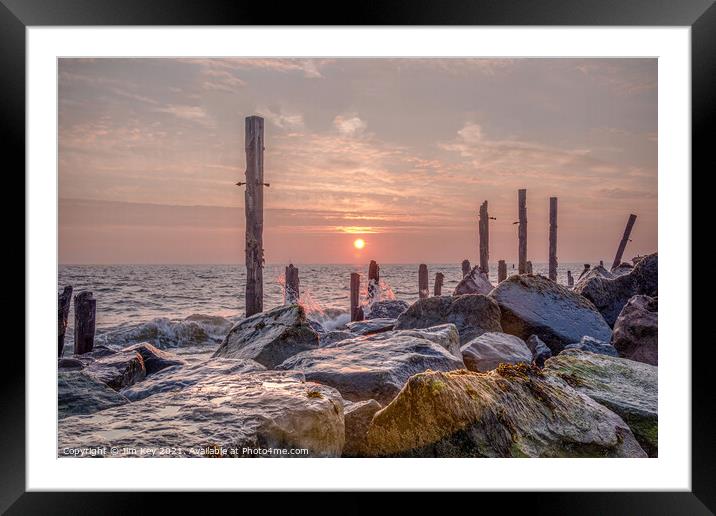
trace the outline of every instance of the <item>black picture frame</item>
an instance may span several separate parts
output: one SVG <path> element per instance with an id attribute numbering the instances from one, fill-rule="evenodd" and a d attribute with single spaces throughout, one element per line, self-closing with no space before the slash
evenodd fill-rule
<path id="1" fill-rule="evenodd" d="M 0 147 L 5 158 L 25 170 L 25 90 L 26 28 L 31 26 L 142 25 L 442 25 L 685 26 L 691 27 L 692 115 L 692 165 L 691 178 L 716 169 L 710 134 L 714 134 L 714 107 L 716 103 L 716 7 L 713 0 L 528 0 L 432 1 L 426 0 L 342 3 L 289 3 L 281 6 L 260 2 L 207 0 L 0 0 Z M 705 340 L 692 347 L 692 492 L 470 494 L 473 503 L 486 504 L 500 496 L 510 501 L 499 500 L 500 506 L 542 514 L 582 513 L 589 514 L 713 514 L 716 510 L 716 420 L 713 409 L 714 387 L 712 379 L 713 345 Z M 163 511 L 186 507 L 185 494 L 140 495 L 123 493 L 25 493 L 25 357 L 19 353 L 2 373 L 0 442 L 4 445 L 0 457 L 0 510 L 9 514 L 93 514 L 149 512 L 144 497 L 160 497 Z M 303 504 L 301 496 L 271 496 L 272 510 L 279 510 L 283 503 L 294 511 Z M 340 511 L 372 509 L 372 503 L 342 501 Z M 402 507 L 405 511 L 424 506 L 423 496 L 415 495 Z M 690 343 L 678 343 L 686 348 Z"/>

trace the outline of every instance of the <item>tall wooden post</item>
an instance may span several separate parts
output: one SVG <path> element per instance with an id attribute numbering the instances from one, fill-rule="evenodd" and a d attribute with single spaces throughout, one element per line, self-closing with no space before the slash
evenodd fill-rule
<path id="1" fill-rule="evenodd" d="M 549 279 L 556 282 L 557 280 L 557 270 L 558 266 L 557 255 L 557 214 L 558 202 L 557 197 L 550 197 L 549 214 L 549 251 L 548 274 Z"/>
<path id="2" fill-rule="evenodd" d="M 488 202 L 484 201 L 479 210 L 479 248 L 480 270 L 486 274 L 489 274 L 489 227 Z"/>
<path id="3" fill-rule="evenodd" d="M 246 233 L 246 248 L 245 252 L 246 272 L 246 313 L 247 317 L 263 311 L 263 223 L 264 149 L 264 119 L 258 116 L 250 116 L 245 119 L 246 182 L 245 199 Z"/>
<path id="4" fill-rule="evenodd" d="M 380 269 L 376 261 L 372 260 L 369 265 L 367 294 L 368 303 L 372 303 L 380 300 L 380 283 L 379 273 Z"/>
<path id="5" fill-rule="evenodd" d="M 617 266 L 621 264 L 622 256 L 624 252 L 626 246 L 629 240 L 630 234 L 636 220 L 637 216 L 633 214 L 630 214 L 627 224 L 625 228 L 623 236 L 618 248 L 614 261 L 612 265 L 612 269 L 616 268 Z"/>
<path id="6" fill-rule="evenodd" d="M 83 354 L 92 351 L 94 342 L 96 315 L 96 301 L 93 297 L 93 293 L 88 291 L 84 291 L 75 295 L 74 300 L 74 308 L 75 312 L 74 325 L 74 350 L 75 354 Z"/>
<path id="7" fill-rule="evenodd" d="M 285 269 L 284 299 L 285 304 L 291 304 L 298 303 L 300 299 L 299 272 L 298 268 L 294 267 L 293 264 L 289 264 Z"/>
<path id="8" fill-rule="evenodd" d="M 429 297 L 428 276 L 428 270 L 426 264 L 420 264 L 418 274 L 419 298 L 421 299 Z"/>
<path id="9" fill-rule="evenodd" d="M 568 270 L 567 273 L 567 280 L 569 288 L 574 286 L 574 279 L 571 273 L 572 272 Z"/>
<path id="10" fill-rule="evenodd" d="M 518 254 L 519 258 L 518 263 L 518 270 L 519 274 L 524 274 L 527 270 L 527 222 L 526 199 L 526 189 L 518 189 L 518 214 L 519 218 L 518 237 L 519 242 L 518 249 Z"/>
<path id="11" fill-rule="evenodd" d="M 362 308 L 360 305 L 360 274 L 356 273 L 351 273 L 350 280 L 350 311 L 351 321 L 359 321 L 363 320 L 364 316 Z"/>
<path id="12" fill-rule="evenodd" d="M 434 296 L 441 296 L 442 292 L 442 288 L 444 281 L 444 276 L 442 273 L 438 272 L 435 276 L 434 291 Z"/>
<path id="13" fill-rule="evenodd" d="M 464 278 L 469 275 L 471 271 L 470 262 L 469 260 L 465 259 L 462 263 L 461 265 L 462 269 L 462 277 Z"/>
<path id="14" fill-rule="evenodd" d="M 503 281 L 507 278 L 507 268 L 505 260 L 499 260 L 498 263 L 498 283 L 502 282 Z"/>
<path id="15" fill-rule="evenodd" d="M 61 357 L 63 352 L 65 335 L 68 322 L 68 317 L 73 290 L 72 286 L 66 286 L 58 297 L 58 357 Z"/>

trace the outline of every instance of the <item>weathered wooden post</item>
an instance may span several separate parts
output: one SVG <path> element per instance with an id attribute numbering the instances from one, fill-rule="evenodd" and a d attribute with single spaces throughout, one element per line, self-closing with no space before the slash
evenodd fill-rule
<path id="1" fill-rule="evenodd" d="M 63 352 L 64 342 L 68 321 L 68 317 L 73 290 L 72 286 L 66 286 L 58 297 L 58 357 L 61 357 Z"/>
<path id="2" fill-rule="evenodd" d="M 257 116 L 250 116 L 245 118 L 246 186 L 245 194 L 246 240 L 245 258 L 246 266 L 246 317 L 250 316 L 263 311 L 263 229 L 264 143 L 264 118 Z"/>
<path id="3" fill-rule="evenodd" d="M 577 279 L 578 282 L 590 269 L 591 265 L 587 263 L 588 264 L 584 264 L 584 268 L 583 270 Z"/>
<path id="4" fill-rule="evenodd" d="M 486 274 L 489 274 L 489 227 L 488 202 L 484 201 L 479 210 L 479 246 L 480 270 Z"/>
<path id="5" fill-rule="evenodd" d="M 518 249 L 518 254 L 519 258 L 518 263 L 518 273 L 522 274 L 526 273 L 527 267 L 526 263 L 527 259 L 527 222 L 526 199 L 526 189 L 518 189 L 518 214 L 519 218 L 518 237 L 519 242 Z"/>
<path id="6" fill-rule="evenodd" d="M 369 267 L 368 278 L 367 295 L 367 299 L 369 304 L 380 300 L 380 282 L 379 273 L 380 269 L 375 260 L 371 260 Z"/>
<path id="7" fill-rule="evenodd" d="M 557 280 L 557 270 L 558 266 L 557 255 L 557 214 L 558 202 L 557 197 L 550 197 L 549 214 L 549 251 L 548 274 L 549 279 L 556 282 Z"/>
<path id="8" fill-rule="evenodd" d="M 498 283 L 502 282 L 503 281 L 507 278 L 507 268 L 505 260 L 499 260 L 498 263 Z"/>
<path id="9" fill-rule="evenodd" d="M 364 316 L 362 308 L 360 305 L 360 273 L 351 273 L 350 280 L 350 311 L 351 321 L 359 321 L 363 320 Z"/>
<path id="10" fill-rule="evenodd" d="M 469 260 L 465 259 L 462 263 L 462 277 L 464 278 L 470 274 L 471 270 L 470 264 Z"/>
<path id="11" fill-rule="evenodd" d="M 74 308 L 75 312 L 74 325 L 74 350 L 75 354 L 83 354 L 92 351 L 94 342 L 96 314 L 96 301 L 93 297 L 93 293 L 88 291 L 84 291 L 75 295 L 74 300 Z"/>
<path id="12" fill-rule="evenodd" d="M 622 239 L 620 243 L 613 263 L 612 268 L 613 269 L 620 265 L 625 248 L 629 240 L 630 234 L 636 220 L 637 216 L 631 213 L 626 225 Z"/>
<path id="13" fill-rule="evenodd" d="M 600 260 L 599 264 L 602 268 L 604 265 L 604 264 L 603 260 Z"/>
<path id="14" fill-rule="evenodd" d="M 567 280 L 569 288 L 574 286 L 574 279 L 571 273 L 572 272 L 568 270 L 567 273 Z"/>
<path id="15" fill-rule="evenodd" d="M 526 273 L 529 274 L 533 274 L 533 269 L 532 262 L 528 260 L 526 263 Z"/>
<path id="16" fill-rule="evenodd" d="M 421 299 L 429 297 L 428 274 L 427 264 L 420 264 L 419 267 L 418 276 L 419 298 Z"/>
<path id="17" fill-rule="evenodd" d="M 444 277 L 443 273 L 438 272 L 435 276 L 434 291 L 434 296 L 441 296 L 442 287 L 444 282 Z"/>
<path id="18" fill-rule="evenodd" d="M 300 298 L 299 273 L 298 268 L 294 267 L 293 264 L 289 264 L 289 266 L 285 268 L 284 300 L 284 304 L 291 304 L 298 303 Z"/>

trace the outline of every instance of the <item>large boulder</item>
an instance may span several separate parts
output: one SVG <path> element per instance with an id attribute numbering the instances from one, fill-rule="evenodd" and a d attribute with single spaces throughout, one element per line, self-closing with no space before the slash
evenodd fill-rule
<path id="1" fill-rule="evenodd" d="M 427 372 L 413 376 L 393 401 L 374 415 L 367 434 L 368 448 L 376 456 L 421 457 L 646 457 L 626 423 L 617 415 L 587 396 L 575 390 L 558 377 L 542 375 L 537 368 L 523 364 L 503 365 L 488 373 L 478 373 L 466 371 L 442 372 Z"/>
<path id="2" fill-rule="evenodd" d="M 456 287 L 453 293 L 455 296 L 467 294 L 481 294 L 485 295 L 489 294 L 494 287 L 491 283 L 486 273 L 480 271 L 479 266 L 475 266 L 468 275 L 461 280 Z"/>
<path id="3" fill-rule="evenodd" d="M 501 324 L 504 332 L 517 336 L 524 340 L 528 339 L 532 334 L 536 335 L 549 347 L 553 354 L 559 353 L 568 344 L 579 341 L 584 335 L 589 335 L 608 342 L 612 332 L 602 316 L 588 300 L 542 275 L 525 274 L 511 276 L 498 285 L 489 296 L 497 302 L 501 311 Z"/>
<path id="4" fill-rule="evenodd" d="M 621 356 L 629 359 L 654 365 L 658 365 L 658 299 L 647 296 L 639 295 L 631 298 L 623 308 L 614 325 L 614 330 L 612 336 L 612 344 Z"/>
<path id="5" fill-rule="evenodd" d="M 60 371 L 58 375 L 58 418 L 63 418 L 74 415 L 90 414 L 130 402 L 127 398 L 108 386 L 103 382 L 80 371 Z"/>
<path id="6" fill-rule="evenodd" d="M 612 279 L 594 277 L 586 282 L 578 284 L 575 288 L 575 292 L 580 294 L 593 303 L 612 328 L 619 314 L 630 298 L 636 295 L 656 296 L 658 292 L 658 257 L 656 253 L 645 257 L 635 265 L 632 271 L 622 275 L 618 275 Z M 591 335 L 602 340 L 608 340 L 596 335 Z"/>
<path id="7" fill-rule="evenodd" d="M 488 332 L 470 341 L 461 348 L 463 359 L 467 369 L 472 371 L 485 372 L 495 369 L 501 363 L 513 364 L 522 363 L 530 364 L 532 360 L 532 353 L 522 339 L 512 335 L 496 332 Z"/>
<path id="8" fill-rule="evenodd" d="M 587 395 L 616 413 L 628 424 L 637 440 L 650 456 L 657 457 L 658 445 L 658 369 L 654 366 L 621 358 L 583 352 L 575 350 L 565 350 L 557 356 L 548 359 L 543 370 L 546 374 L 558 377 L 570 384 L 576 390 Z"/>
<path id="9" fill-rule="evenodd" d="M 426 328 L 448 323 L 454 324 L 459 332 L 461 343 L 464 344 L 484 333 L 492 331 L 497 332 L 503 331 L 500 321 L 500 308 L 494 300 L 484 295 L 471 294 L 458 296 L 437 296 L 418 300 L 409 307 L 404 313 L 400 315 L 395 325 L 395 330 Z"/>
<path id="10" fill-rule="evenodd" d="M 144 379 L 146 375 L 146 370 L 142 356 L 138 351 L 128 350 L 104 356 L 95 360 L 88 361 L 88 365 L 82 370 L 87 374 L 97 379 L 117 391 L 121 389 L 134 384 Z"/>
<path id="11" fill-rule="evenodd" d="M 278 307 L 266 312 L 256 314 L 240 321 L 233 326 L 213 356 L 218 357 L 252 359 L 270 369 L 274 368 L 288 358 L 303 351 L 318 348 L 319 344 L 319 336 L 308 323 L 304 309 L 301 305 L 295 304 Z"/>
<path id="12" fill-rule="evenodd" d="M 395 319 L 410 306 L 406 301 L 395 299 L 397 300 L 382 300 L 373 302 L 369 307 L 365 316 L 365 319 Z"/>
<path id="13" fill-rule="evenodd" d="M 603 342 L 597 339 L 595 339 L 589 336 L 585 336 L 577 343 L 573 343 L 566 346 L 563 351 L 570 350 L 586 351 L 591 353 L 607 355 L 616 357 L 618 354 L 617 350 L 609 343 Z"/>
<path id="14" fill-rule="evenodd" d="M 348 401 L 344 407 L 345 427 L 345 445 L 343 449 L 343 457 L 362 457 L 371 455 L 367 449 L 367 431 L 371 421 L 375 413 L 383 407 L 376 401 L 372 399 L 354 403 Z"/>
<path id="15" fill-rule="evenodd" d="M 332 346 L 304 352 L 287 359 L 278 369 L 303 371 L 308 381 L 313 381 L 334 387 L 349 401 L 359 401 L 374 399 L 383 405 L 387 403 L 398 393 L 410 376 L 428 369 L 446 371 L 465 367 L 462 360 L 448 351 L 449 343 L 437 344 L 434 340 L 441 338 L 447 341 L 449 333 L 425 335 L 415 331 L 404 332 L 396 331 L 365 337 L 360 337 L 339 342 Z"/>
<path id="16" fill-rule="evenodd" d="M 357 337 L 360 335 L 346 331 L 334 330 L 329 332 L 322 334 L 319 341 L 320 347 L 325 347 L 341 341 Z"/>
<path id="17" fill-rule="evenodd" d="M 137 351 L 142 357 L 147 376 L 169 367 L 175 366 L 186 365 L 186 361 L 169 352 L 163 351 L 148 343 L 140 343 L 124 348 L 123 351 L 126 352 Z"/>
<path id="18" fill-rule="evenodd" d="M 127 449 L 156 451 L 156 456 L 186 457 L 207 456 L 267 457 L 288 455 L 256 454 L 257 449 L 307 449 L 308 457 L 339 457 L 344 443 L 343 401 L 335 389 L 306 381 L 296 372 L 267 371 L 216 376 L 176 392 L 165 392 L 139 401 L 108 409 L 96 415 L 67 417 L 59 422 L 58 443 L 59 455 L 64 456 L 85 448 L 104 448 L 108 456 L 114 448 L 119 456 L 134 456 Z"/>
<path id="19" fill-rule="evenodd" d="M 551 350 L 549 348 L 537 335 L 531 335 L 525 342 L 532 353 L 532 363 L 538 367 L 543 367 L 546 360 L 552 356 Z"/>
<path id="20" fill-rule="evenodd" d="M 395 324 L 396 320 L 387 318 L 376 318 L 367 320 L 350 322 L 346 324 L 346 327 L 349 332 L 359 335 L 370 335 L 385 332 L 392 330 Z"/>

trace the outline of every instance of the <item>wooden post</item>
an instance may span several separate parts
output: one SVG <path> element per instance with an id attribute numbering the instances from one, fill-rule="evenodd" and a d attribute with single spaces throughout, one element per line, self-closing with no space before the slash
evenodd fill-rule
<path id="1" fill-rule="evenodd" d="M 284 304 L 291 304 L 298 303 L 300 299 L 299 272 L 298 268 L 294 267 L 293 264 L 289 264 L 289 266 L 285 268 L 284 300 Z"/>
<path id="2" fill-rule="evenodd" d="M 421 299 L 429 297 L 428 276 L 428 270 L 426 264 L 420 264 L 419 267 L 418 276 L 419 298 Z"/>
<path id="3" fill-rule="evenodd" d="M 550 197 L 549 214 L 549 251 L 548 274 L 549 279 L 556 282 L 557 280 L 557 270 L 558 266 L 557 255 L 557 214 L 558 202 L 557 197 Z"/>
<path id="4" fill-rule="evenodd" d="M 604 265 L 604 264 L 603 260 L 600 260 L 599 265 L 603 267 Z"/>
<path id="5" fill-rule="evenodd" d="M 444 276 L 442 273 L 438 272 L 435 276 L 434 291 L 434 296 L 441 296 L 442 287 L 444 282 Z"/>
<path id="6" fill-rule="evenodd" d="M 589 271 L 591 266 L 587 263 L 588 264 L 584 264 L 584 268 L 577 280 L 578 281 Z"/>
<path id="7" fill-rule="evenodd" d="M 84 291 L 75 295 L 74 300 L 74 308 L 75 312 L 74 325 L 74 350 L 75 354 L 83 354 L 92 351 L 94 342 L 96 314 L 96 301 L 93 297 L 92 292 Z"/>
<path id="8" fill-rule="evenodd" d="M 246 231 L 246 248 L 245 252 L 246 272 L 246 313 L 247 317 L 263 311 L 263 224 L 264 148 L 264 119 L 258 116 L 250 116 L 245 119 L 246 182 L 245 199 Z"/>
<path id="9" fill-rule="evenodd" d="M 465 259 L 462 263 L 462 277 L 464 278 L 470 274 L 471 270 L 470 264 L 469 260 Z"/>
<path id="10" fill-rule="evenodd" d="M 613 269 L 620 265 L 625 248 L 629 240 L 630 234 L 634 225 L 637 216 L 631 213 L 626 225 L 622 239 L 620 243 L 613 263 L 612 268 Z"/>
<path id="11" fill-rule="evenodd" d="M 58 357 L 61 357 L 63 352 L 65 335 L 68 322 L 68 316 L 70 308 L 70 302 L 72 298 L 72 293 L 73 289 L 72 286 L 66 286 L 58 297 Z"/>
<path id="12" fill-rule="evenodd" d="M 526 273 L 527 249 L 527 222 L 526 199 L 526 189 L 518 189 L 518 214 L 519 218 L 518 237 L 519 242 L 518 249 L 519 260 L 518 261 L 518 273 L 522 274 Z"/>
<path id="13" fill-rule="evenodd" d="M 480 270 L 486 274 L 489 274 L 489 227 L 488 202 L 484 201 L 479 210 L 479 248 Z"/>
<path id="14" fill-rule="evenodd" d="M 498 263 L 498 283 L 502 282 L 503 281 L 507 278 L 507 268 L 505 260 L 499 260 Z"/>
<path id="15" fill-rule="evenodd" d="M 380 269 L 376 261 L 372 260 L 369 265 L 368 279 L 367 296 L 369 304 L 380 300 L 380 282 L 379 273 Z"/>
<path id="16" fill-rule="evenodd" d="M 350 280 L 350 309 L 351 321 L 359 321 L 363 320 L 364 316 L 362 308 L 360 305 L 360 274 L 356 273 L 351 273 Z"/>
<path id="17" fill-rule="evenodd" d="M 571 273 L 572 272 L 568 270 L 567 273 L 567 280 L 569 288 L 574 286 L 574 279 Z"/>
<path id="18" fill-rule="evenodd" d="M 526 263 L 526 273 L 529 274 L 533 274 L 533 271 L 532 262 L 528 260 Z"/>

